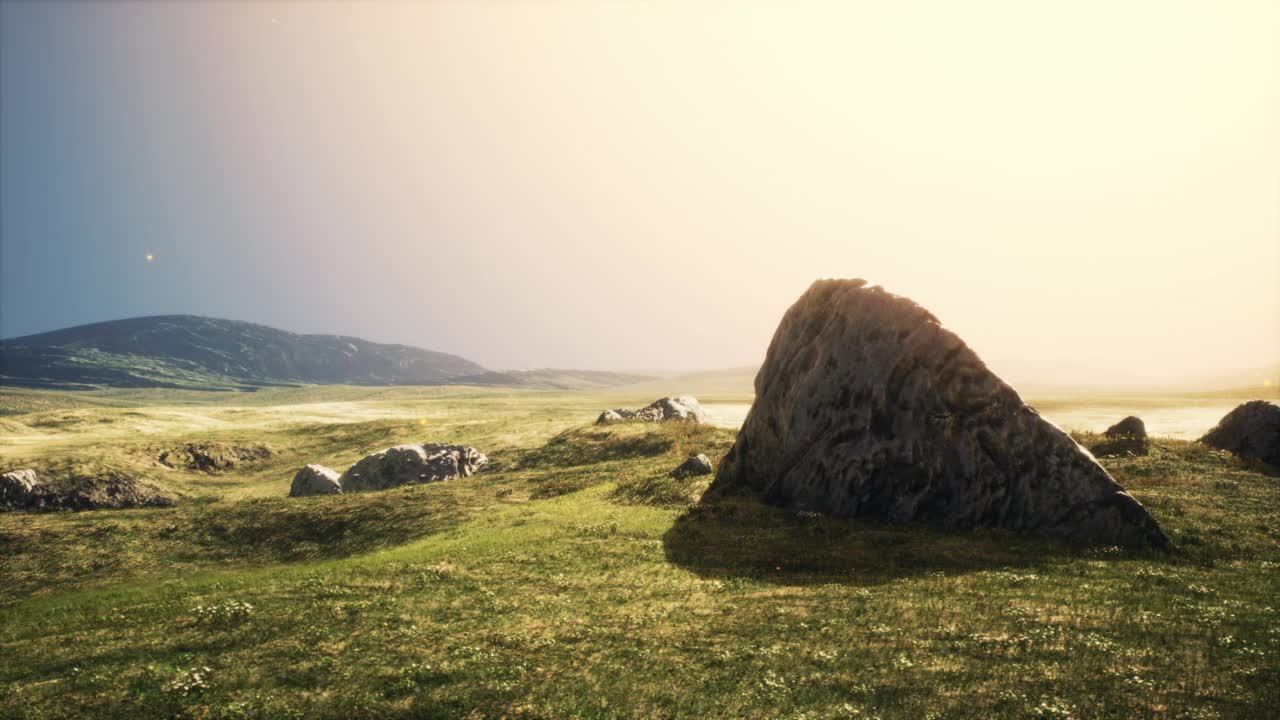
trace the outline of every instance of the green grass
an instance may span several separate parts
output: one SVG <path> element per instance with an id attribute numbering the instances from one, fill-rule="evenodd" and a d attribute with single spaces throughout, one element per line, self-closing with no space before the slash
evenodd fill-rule
<path id="1" fill-rule="evenodd" d="M 747 717 L 752 718 L 1250 718 L 1274 716 L 1280 695 L 1280 480 L 1198 444 L 1156 438 L 1147 456 L 1106 458 L 1103 464 L 1154 514 L 1177 546 L 1170 554 L 1085 549 L 994 531 L 956 533 L 783 512 L 739 499 L 694 506 L 698 478 L 677 482 L 666 474 L 693 451 L 718 459 L 732 441 L 731 431 L 683 426 L 589 425 L 600 407 L 639 406 L 643 398 L 451 388 L 313 388 L 238 395 L 149 392 L 6 397 L 2 466 L 100 463 L 163 484 L 183 498 L 175 508 L 0 517 L 0 717 L 411 718 Z M 285 499 L 293 469 L 313 460 L 341 470 L 363 454 L 398 442 L 429 439 L 473 444 L 490 454 L 492 466 L 474 478 L 378 493 Z M 274 455 L 217 475 L 160 467 L 148 449 L 196 440 L 267 445 Z"/>

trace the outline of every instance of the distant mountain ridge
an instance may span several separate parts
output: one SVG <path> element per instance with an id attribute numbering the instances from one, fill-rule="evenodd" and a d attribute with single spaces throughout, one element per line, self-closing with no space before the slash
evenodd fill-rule
<path id="1" fill-rule="evenodd" d="M 334 335 L 303 335 L 252 323 L 189 315 L 166 315 L 102 322 L 0 341 L 0 384 L 30 387 L 86 388 L 97 387 L 159 387 L 197 389 L 243 389 L 298 384 L 433 385 L 487 372 L 485 367 L 459 356 L 403 345 L 374 343 L 360 338 Z"/>
<path id="2" fill-rule="evenodd" d="M 0 386 L 61 389 L 128 388 L 150 387 L 201 390 L 251 390 L 265 387 L 319 384 L 390 385 L 469 385 L 533 389 L 580 390 L 604 388 L 653 379 L 648 375 L 602 371 L 555 369 L 493 371 L 459 356 L 405 345 L 376 343 L 351 336 L 294 333 L 254 323 L 190 315 L 165 315 L 101 322 L 0 341 Z"/>

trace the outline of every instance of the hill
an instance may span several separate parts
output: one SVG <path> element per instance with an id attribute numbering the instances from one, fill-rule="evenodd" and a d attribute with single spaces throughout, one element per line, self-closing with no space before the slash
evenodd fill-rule
<path id="1" fill-rule="evenodd" d="M 486 373 L 482 366 L 457 356 L 404 345 L 375 343 L 355 337 L 332 335 L 303 335 L 251 323 L 187 315 L 168 315 L 102 322 L 0 341 L 0 384 L 27 387 L 85 389 L 93 387 L 155 387 L 218 390 L 253 389 L 266 386 L 308 384 L 411 385 L 445 384 L 456 378 Z"/>

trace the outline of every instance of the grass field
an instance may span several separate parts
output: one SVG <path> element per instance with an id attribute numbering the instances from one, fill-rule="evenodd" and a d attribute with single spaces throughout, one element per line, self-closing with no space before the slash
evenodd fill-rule
<path id="1" fill-rule="evenodd" d="M 240 393 L 4 391 L 0 396 L 0 469 L 31 466 L 53 473 L 114 468 L 162 486 L 181 497 L 175 508 L 0 517 L 0 717 L 27 718 L 675 718 L 1260 718 L 1280 716 L 1280 479 L 1190 441 L 1157 438 L 1150 456 L 1104 459 L 1103 464 L 1150 509 L 1177 546 L 1167 554 L 1084 549 L 994 531 L 961 533 L 791 514 L 741 500 L 695 505 L 705 480 L 674 481 L 665 474 L 693 451 L 719 459 L 733 441 L 733 431 L 708 427 L 626 425 L 597 428 L 590 424 L 601 408 L 644 405 L 653 395 L 430 388 L 324 387 Z M 410 440 L 471 443 L 492 458 L 487 470 L 472 478 L 376 493 L 297 499 L 285 498 L 294 470 L 311 461 L 341 470 L 369 452 Z M 186 441 L 266 445 L 273 455 L 217 475 L 163 466 L 156 454 Z"/>

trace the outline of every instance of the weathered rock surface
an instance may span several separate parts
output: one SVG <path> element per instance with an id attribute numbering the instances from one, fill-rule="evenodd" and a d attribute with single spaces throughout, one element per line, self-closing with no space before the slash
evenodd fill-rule
<path id="1" fill-rule="evenodd" d="M 472 475 L 487 462 L 487 457 L 476 449 L 469 446 L 428 443 L 419 445 L 402 445 L 390 448 L 365 457 L 343 473 L 339 480 L 343 492 L 356 492 L 387 489 L 410 483 L 424 483 L 441 481 Z"/>
<path id="2" fill-rule="evenodd" d="M 231 469 L 242 463 L 263 459 L 271 456 L 271 450 L 265 446 L 259 445 L 243 446 L 212 442 L 213 443 L 187 443 L 160 451 L 155 458 L 166 467 L 194 470 L 210 473 L 216 473 Z"/>
<path id="3" fill-rule="evenodd" d="M 342 492 L 339 473 L 322 465 L 314 464 L 309 464 L 296 473 L 291 485 L 290 496 L 297 497 L 337 494 Z"/>
<path id="4" fill-rule="evenodd" d="M 23 506 L 27 501 L 28 496 L 39 483 L 35 469 L 20 469 L 0 474 L 0 505 L 7 507 L 12 505 L 17 506 Z"/>
<path id="5" fill-rule="evenodd" d="M 1264 400 L 1255 400 L 1240 405 L 1225 416 L 1199 441 L 1213 447 L 1231 452 L 1243 458 L 1261 461 L 1280 468 L 1280 406 Z"/>
<path id="6" fill-rule="evenodd" d="M 708 496 L 734 492 L 753 492 L 769 504 L 796 510 L 901 521 L 922 521 L 949 528 L 993 527 L 1058 536 L 1080 543 L 1132 546 L 1165 546 L 1167 539 L 1151 516 L 1076 442 L 1029 407 L 954 334 L 942 328 L 934 316 L 911 301 L 854 279 L 817 281 L 785 314 L 755 382 L 756 398 L 733 447 L 722 461 Z"/>
<path id="7" fill-rule="evenodd" d="M 616 409 L 604 411 L 597 419 L 597 424 L 632 420 L 650 422 L 661 422 L 672 421 L 702 423 L 709 422 L 706 414 L 697 399 L 689 396 L 664 397 L 639 410 Z"/>
<path id="8" fill-rule="evenodd" d="M 1144 422 L 1139 418 L 1135 416 L 1128 416 L 1110 427 L 1104 432 L 1105 437 L 1116 439 L 1130 439 L 1144 441 L 1148 439 Z"/>
<path id="9" fill-rule="evenodd" d="M 676 479 L 682 479 L 693 476 L 706 475 L 712 473 L 713 467 L 711 460 L 704 454 L 698 454 L 690 457 L 673 471 L 672 474 Z"/>
<path id="10" fill-rule="evenodd" d="M 9 480 L 0 481 L 6 490 L 0 503 L 0 510 L 41 512 L 66 510 L 71 511 L 167 506 L 173 505 L 173 498 L 156 486 L 115 472 L 91 476 L 79 475 L 54 481 L 42 481 L 33 469 L 14 472 L 3 477 L 20 476 L 20 486 L 10 484 Z M 21 493 L 21 485 L 27 488 Z M 16 488 L 18 492 L 7 492 Z"/>

